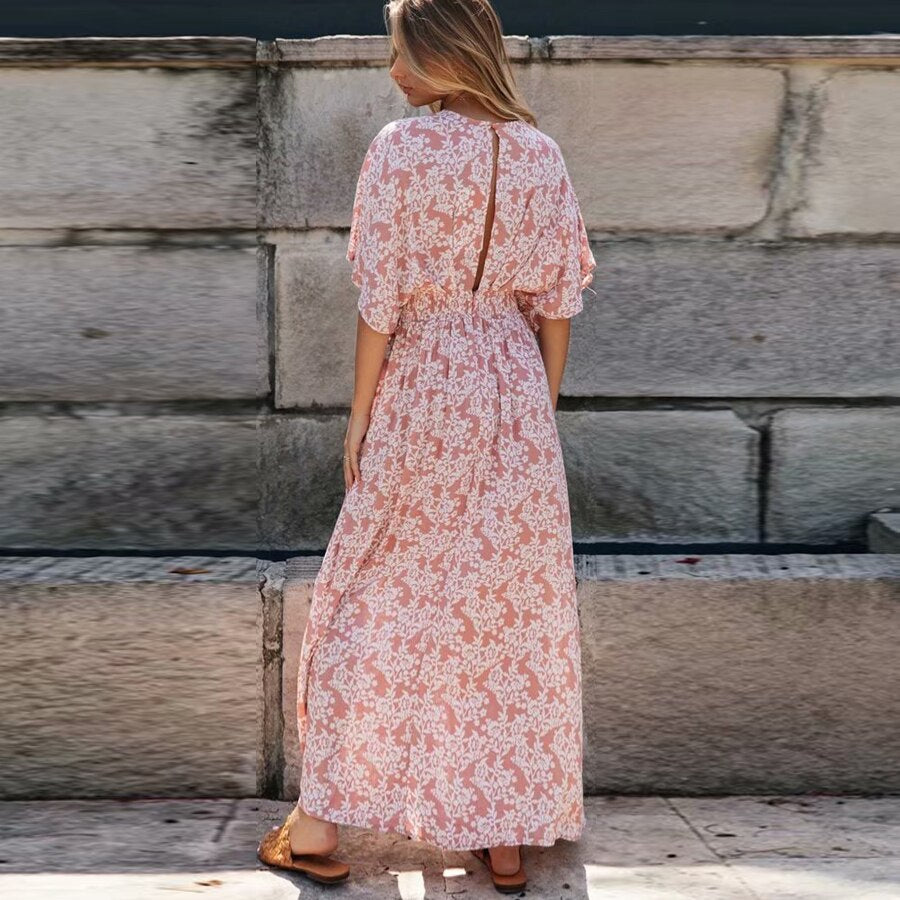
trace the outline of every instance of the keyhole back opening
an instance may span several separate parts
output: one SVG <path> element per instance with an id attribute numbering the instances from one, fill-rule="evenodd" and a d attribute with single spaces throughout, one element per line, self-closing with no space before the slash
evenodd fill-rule
<path id="1" fill-rule="evenodd" d="M 472 291 L 473 295 L 480 286 L 482 276 L 492 234 L 495 212 L 497 174 L 500 138 L 496 128 L 490 127 L 493 145 L 492 170 L 490 187 L 481 245 Z"/>

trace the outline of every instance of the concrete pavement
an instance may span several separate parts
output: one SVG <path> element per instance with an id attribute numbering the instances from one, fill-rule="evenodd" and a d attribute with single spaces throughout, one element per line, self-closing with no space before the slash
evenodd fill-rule
<path id="1" fill-rule="evenodd" d="M 254 851 L 260 835 L 289 811 L 290 803 L 255 799 L 6 801 L 0 804 L 0 897 L 11 900 L 171 900 L 180 895 L 203 895 L 220 900 L 282 900 L 325 897 L 417 900 L 455 895 L 471 900 L 498 897 L 482 865 L 468 853 L 443 852 L 398 834 L 377 834 L 342 825 L 339 857 L 352 865 L 351 880 L 339 886 L 321 887 L 300 876 L 268 869 L 257 862 Z M 581 842 L 558 841 L 554 848 L 525 847 L 524 854 L 530 885 L 521 896 L 543 900 L 900 900 L 900 797 L 762 796 L 715 798 L 604 796 L 586 798 L 588 826 Z"/>

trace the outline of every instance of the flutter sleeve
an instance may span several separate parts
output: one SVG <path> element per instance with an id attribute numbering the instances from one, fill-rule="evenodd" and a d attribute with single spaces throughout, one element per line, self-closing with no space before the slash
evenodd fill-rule
<path id="1" fill-rule="evenodd" d="M 590 286 L 596 265 L 573 184 L 564 162 L 561 158 L 558 179 L 548 223 L 537 244 L 532 268 L 535 282 L 540 283 L 540 290 L 518 293 L 518 303 L 534 332 L 539 330 L 538 315 L 551 319 L 571 318 L 583 310 L 582 292 Z"/>
<path id="2" fill-rule="evenodd" d="M 351 280 L 360 290 L 357 304 L 360 314 L 369 326 L 380 333 L 391 334 L 396 330 L 403 302 L 400 283 L 406 215 L 402 173 L 393 165 L 391 157 L 390 126 L 385 126 L 369 145 L 358 177 L 352 212 L 349 240 L 346 258 L 351 264 Z"/>

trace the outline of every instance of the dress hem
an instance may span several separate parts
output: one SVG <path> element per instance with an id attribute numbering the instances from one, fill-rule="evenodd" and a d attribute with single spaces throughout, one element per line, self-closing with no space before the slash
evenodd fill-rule
<path id="1" fill-rule="evenodd" d="M 335 824 L 361 828 L 384 834 L 402 834 L 413 840 L 427 843 L 442 850 L 460 852 L 497 846 L 513 846 L 517 845 L 539 847 L 551 847 L 559 840 L 578 841 L 583 836 L 584 820 L 578 825 L 561 826 L 556 831 L 553 837 L 545 838 L 536 841 L 522 840 L 514 836 L 502 835 L 464 846 L 442 844 L 431 834 L 423 829 L 399 827 L 393 828 L 386 828 L 362 817 L 356 822 L 351 814 L 334 819 L 333 813 L 319 812 L 306 808 L 298 798 L 295 805 L 306 814 Z"/>

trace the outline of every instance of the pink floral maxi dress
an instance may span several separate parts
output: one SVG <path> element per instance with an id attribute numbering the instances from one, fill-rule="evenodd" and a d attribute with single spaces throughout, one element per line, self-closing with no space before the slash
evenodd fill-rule
<path id="1" fill-rule="evenodd" d="M 558 838 L 578 840 L 583 829 L 581 656 L 567 482 L 551 397 L 536 335 L 540 316 L 565 319 L 579 313 L 595 264 L 567 168 L 556 141 L 524 121 L 491 123 L 446 110 L 386 124 L 368 147 L 357 184 L 348 250 L 361 315 L 374 330 L 391 335 L 359 456 L 360 477 L 347 492 L 316 580 L 300 656 L 297 709 L 301 754 L 299 808 L 327 821 L 404 834 L 449 850 L 510 844 L 551 845 Z"/>

